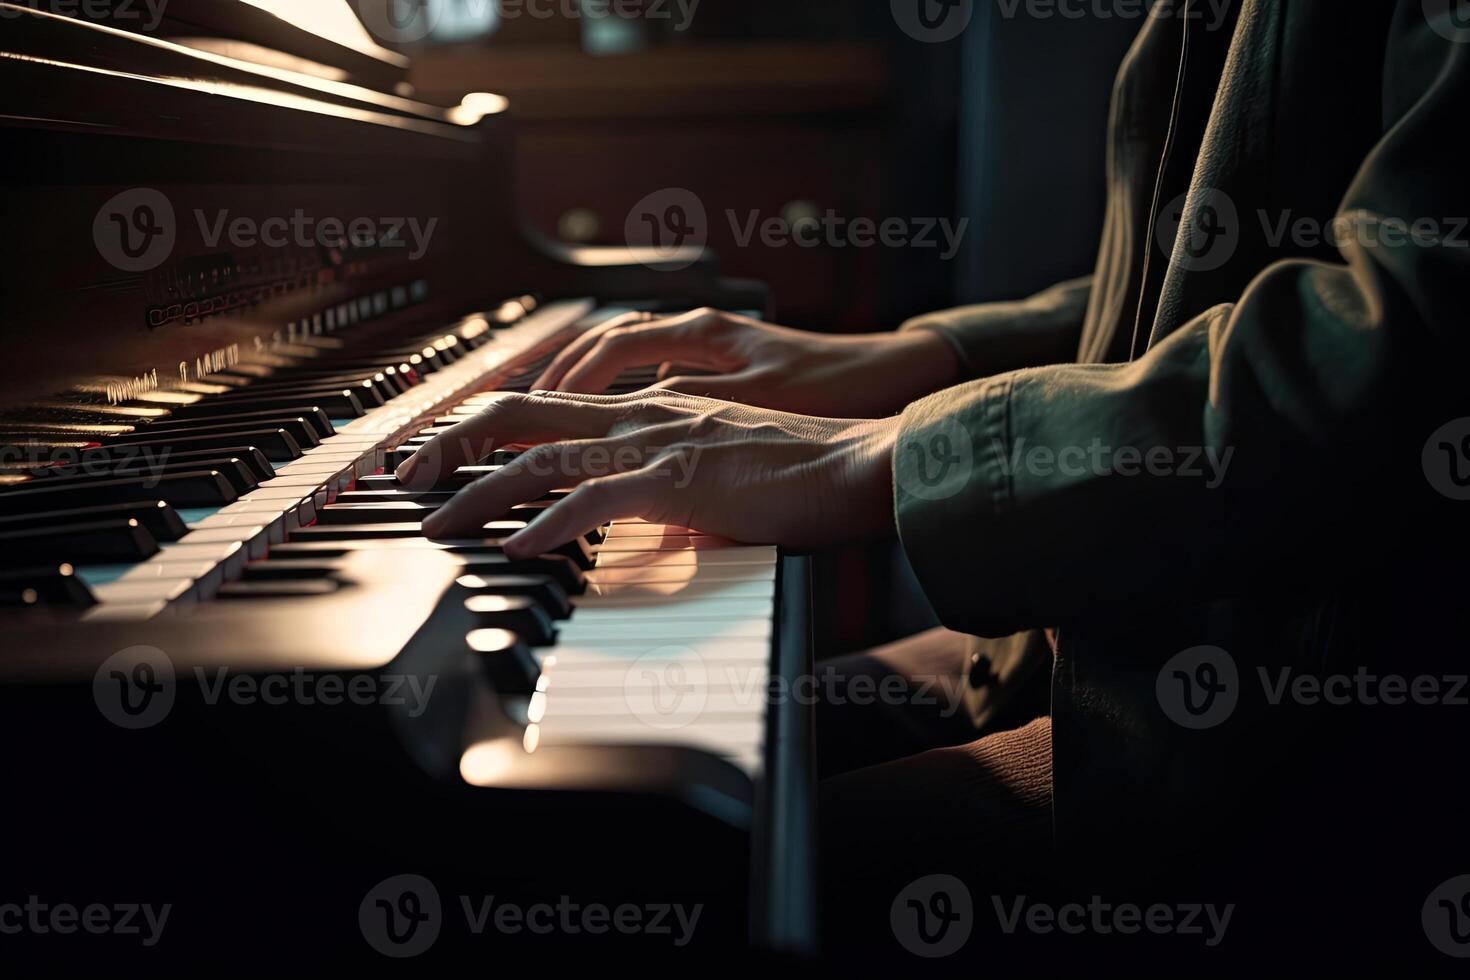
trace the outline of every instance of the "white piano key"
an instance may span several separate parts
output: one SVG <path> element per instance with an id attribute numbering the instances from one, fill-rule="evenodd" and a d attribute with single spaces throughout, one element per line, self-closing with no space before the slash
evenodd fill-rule
<path id="1" fill-rule="evenodd" d="M 737 548 L 740 543 L 724 538 L 706 535 L 648 535 L 644 536 L 609 536 L 599 550 L 604 554 L 623 552 L 702 552 Z"/>
<path id="2" fill-rule="evenodd" d="M 204 545 L 234 542 L 240 543 L 251 559 L 263 557 L 270 542 L 267 527 L 260 524 L 194 530 L 179 540 L 178 545 Z"/>
<path id="3" fill-rule="evenodd" d="M 713 565 L 672 564 L 648 567 L 598 567 L 588 574 L 589 592 L 601 594 L 622 585 L 673 586 L 713 582 L 741 582 L 774 583 L 776 574 L 774 559 L 771 564 Z"/>
<path id="4" fill-rule="evenodd" d="M 602 696 L 610 692 L 621 692 L 631 686 L 638 686 L 646 669 L 656 676 L 661 675 L 661 664 L 655 661 L 651 667 L 647 661 L 624 661 L 613 660 L 600 664 L 558 664 L 543 668 L 544 689 L 549 699 L 555 700 L 585 696 Z M 764 701 L 769 683 L 769 656 L 763 655 L 741 660 L 713 660 L 700 662 L 685 678 L 694 677 L 709 691 L 729 692 L 752 704 Z"/>
<path id="5" fill-rule="evenodd" d="M 165 601 L 139 603 L 102 603 L 89 608 L 79 618 L 86 622 L 114 623 L 141 622 L 149 620 L 162 613 L 169 606 Z"/>
<path id="6" fill-rule="evenodd" d="M 700 620 L 654 619 L 630 623 L 619 623 L 603 621 L 581 625 L 575 615 L 572 620 L 559 627 L 559 641 L 571 644 L 644 644 L 648 642 L 676 642 L 698 640 L 746 639 L 769 640 L 772 626 L 770 620 Z"/>
<path id="7" fill-rule="evenodd" d="M 737 619 L 771 619 L 774 615 L 774 600 L 757 598 L 737 599 L 709 598 L 651 603 L 636 603 L 595 606 L 580 603 L 570 622 L 579 626 L 590 626 L 601 623 L 616 625 L 622 622 L 653 620 L 658 621 L 681 620 L 719 621 Z"/>
<path id="8" fill-rule="evenodd" d="M 219 565 L 227 579 L 237 577 L 247 561 L 246 550 L 237 542 L 232 543 L 187 545 L 179 543 L 162 544 L 158 554 L 149 559 L 149 563 L 171 563 L 208 562 Z"/>
<path id="9" fill-rule="evenodd" d="M 296 530 L 295 526 L 289 526 L 285 514 L 239 512 L 235 513 L 226 513 L 222 512 L 190 525 L 191 531 L 200 531 L 236 527 L 263 526 L 269 543 L 274 544 L 282 543 L 288 530 Z"/>
<path id="10" fill-rule="evenodd" d="M 612 552 L 599 556 L 599 567 L 614 568 L 637 567 L 641 568 L 692 565 L 704 566 L 709 565 L 769 564 L 775 560 L 775 549 L 768 546 L 742 546 L 704 551 L 696 549 Z"/>
<path id="11" fill-rule="evenodd" d="M 600 582 L 585 594 L 573 597 L 573 604 L 580 608 L 620 608 L 632 605 L 638 606 L 683 603 L 698 599 L 755 599 L 768 598 L 774 595 L 774 578 L 723 580 L 702 579 L 656 583 L 624 582 Z"/>
<path id="12" fill-rule="evenodd" d="M 549 719 L 615 719 L 627 715 L 631 709 L 639 718 L 646 712 L 658 717 L 657 699 L 666 695 L 657 682 L 650 681 L 640 684 L 625 684 L 604 688 L 563 689 L 553 684 L 542 701 L 533 700 L 530 717 L 532 722 L 543 722 Z M 765 717 L 768 681 L 763 679 L 752 687 L 702 685 L 699 696 L 703 699 L 697 713 L 700 719 L 721 723 L 730 723 Z"/>
<path id="13" fill-rule="evenodd" d="M 697 717 L 691 722 L 681 725 L 677 723 L 682 713 L 676 711 L 665 726 L 633 716 L 616 720 L 607 718 L 548 717 L 539 724 L 539 745 L 620 745 L 665 744 L 685 746 L 728 755 L 754 754 L 763 744 L 764 720 L 760 718 L 747 721 L 729 722 L 703 721 Z"/>
<path id="14" fill-rule="evenodd" d="M 609 529 L 609 537 L 639 537 L 669 535 L 691 535 L 699 533 L 690 529 L 673 525 L 655 524 L 640 520 L 613 521 Z"/>
<path id="15" fill-rule="evenodd" d="M 155 580 L 121 581 L 96 586 L 92 589 L 95 598 L 102 604 L 137 604 L 170 603 L 188 595 L 194 589 L 194 581 L 190 579 L 157 579 Z"/>
<path id="16" fill-rule="evenodd" d="M 770 656 L 770 644 L 759 640 L 694 638 L 680 642 L 665 643 L 646 639 L 641 643 L 611 644 L 560 642 L 553 647 L 536 649 L 533 653 L 546 669 L 558 671 L 591 667 L 598 669 L 626 669 L 635 664 L 658 665 L 675 662 L 697 665 L 732 663 L 766 663 Z"/>

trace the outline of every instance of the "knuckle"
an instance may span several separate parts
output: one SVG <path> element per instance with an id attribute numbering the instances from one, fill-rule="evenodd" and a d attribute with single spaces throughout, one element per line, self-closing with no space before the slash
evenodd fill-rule
<path id="1" fill-rule="evenodd" d="M 595 505 L 608 499 L 614 490 L 614 485 L 607 477 L 597 477 L 583 482 L 576 492 L 583 500 Z"/>
<path id="2" fill-rule="evenodd" d="M 718 434 L 723 427 L 716 412 L 712 411 L 701 411 L 694 415 L 686 424 L 686 431 L 689 438 L 695 441 L 707 440 Z"/>

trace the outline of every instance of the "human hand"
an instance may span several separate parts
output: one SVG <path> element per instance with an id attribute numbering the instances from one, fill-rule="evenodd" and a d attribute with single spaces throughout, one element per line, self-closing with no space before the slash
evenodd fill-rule
<path id="1" fill-rule="evenodd" d="M 506 394 L 481 412 L 428 443 L 396 471 L 400 482 L 429 483 L 508 444 L 539 443 L 515 462 L 471 485 L 423 522 L 423 533 L 433 538 L 474 537 L 484 524 L 555 489 L 576 488 L 504 544 L 508 555 L 521 558 L 543 553 L 613 519 L 635 517 L 752 543 L 813 547 L 890 533 L 894 525 L 890 468 L 899 420 L 832 420 L 788 414 L 651 388 L 623 396 Z"/>
<path id="2" fill-rule="evenodd" d="M 801 414 L 838 418 L 875 418 L 895 413 L 917 399 L 960 381 L 958 357 L 944 339 L 928 331 L 863 335 L 826 335 L 782 327 L 709 308 L 678 316 L 648 321 L 639 315 L 617 318 L 588 331 L 565 349 L 532 386 L 538 390 L 601 393 L 627 368 L 662 363 L 666 379 L 657 387 Z M 675 365 L 714 373 L 707 376 L 668 377 Z"/>

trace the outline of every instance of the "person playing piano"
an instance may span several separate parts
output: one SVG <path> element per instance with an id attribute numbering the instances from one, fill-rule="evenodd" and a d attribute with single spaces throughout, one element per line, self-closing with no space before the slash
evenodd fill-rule
<path id="1" fill-rule="evenodd" d="M 811 548 L 896 533 L 945 629 L 819 668 L 844 677 L 890 675 L 961 690 L 966 710 L 945 712 L 946 703 L 821 707 L 824 845 L 891 883 L 934 871 L 1039 876 L 1060 860 L 1126 877 L 1142 853 L 1152 874 L 1210 842 L 1236 857 L 1265 840 L 1270 815 L 1292 811 L 1322 851 L 1363 841 L 1355 829 L 1309 816 L 1345 812 L 1347 773 L 1369 743 L 1394 745 L 1391 726 L 1312 721 L 1263 697 L 1258 679 L 1287 666 L 1336 664 L 1345 674 L 1390 652 L 1411 659 L 1441 646 L 1415 623 L 1454 637 L 1442 576 L 1403 557 L 1424 542 L 1405 529 L 1444 503 L 1425 480 L 1420 453 L 1429 434 L 1467 411 L 1456 372 L 1466 359 L 1470 250 L 1447 216 L 1470 215 L 1470 185 L 1447 146 L 1470 98 L 1470 45 L 1450 17 L 1417 0 L 1340 4 L 1232 3 L 1229 29 L 1208 31 L 1185 17 L 1149 17 L 1117 79 L 1110 144 L 1109 203 L 1094 275 L 1022 301 L 931 313 L 883 336 L 820 336 L 704 309 L 670 319 L 613 321 L 584 335 L 548 368 L 531 395 L 506 396 L 405 463 L 449 472 L 482 444 L 538 442 L 527 461 L 474 484 L 423 524 L 426 534 L 451 537 L 585 472 L 574 460 L 593 447 L 624 464 L 584 483 L 506 545 L 509 552 L 533 556 L 614 517 L 636 516 L 755 543 Z M 1051 715 L 1010 730 L 986 731 L 1001 693 L 1040 656 L 1052 663 Z M 627 367 L 654 363 L 687 367 L 654 389 L 617 397 L 598 394 Z M 1168 710 L 1175 684 L 1190 711 L 1219 694 L 1238 699 L 1233 722 L 1191 725 Z M 1420 768 L 1381 767 L 1372 797 L 1391 798 Z M 1326 234 L 1303 241 L 1300 218 L 1318 218 Z"/>

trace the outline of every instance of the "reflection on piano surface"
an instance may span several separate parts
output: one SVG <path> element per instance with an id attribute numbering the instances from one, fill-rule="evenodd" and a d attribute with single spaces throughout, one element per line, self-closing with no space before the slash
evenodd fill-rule
<path id="1" fill-rule="evenodd" d="M 8 767 L 11 881 L 24 893 L 53 891 L 178 902 L 176 956 L 222 944 L 249 959 L 255 943 L 307 942 L 333 957 L 373 954 L 352 916 L 363 893 L 393 873 L 425 873 L 446 893 L 617 896 L 711 901 L 706 937 L 798 950 L 811 942 L 807 721 L 795 704 L 767 702 L 766 690 L 808 657 L 802 560 L 672 527 L 617 521 L 547 556 L 512 561 L 500 544 L 547 502 L 527 500 L 470 540 L 427 541 L 420 520 L 487 468 L 515 463 L 509 446 L 433 486 L 401 486 L 391 472 L 426 440 L 505 391 L 523 390 L 567 338 L 620 310 L 762 305 L 758 287 L 717 279 L 708 258 L 672 250 L 567 249 L 520 234 L 505 147 L 510 116 L 488 98 L 472 113 L 414 103 L 397 55 L 337 44 L 248 5 L 177 1 L 154 34 L 6 5 L 0 56 L 7 178 L 17 202 L 3 248 L 0 447 L 0 597 L 7 639 L 0 675 L 7 738 L 24 751 Z M 393 224 L 434 233 L 406 249 Z M 265 906 L 289 919 L 260 933 Z M 626 391 L 653 380 L 642 371 L 621 379 Z"/>

